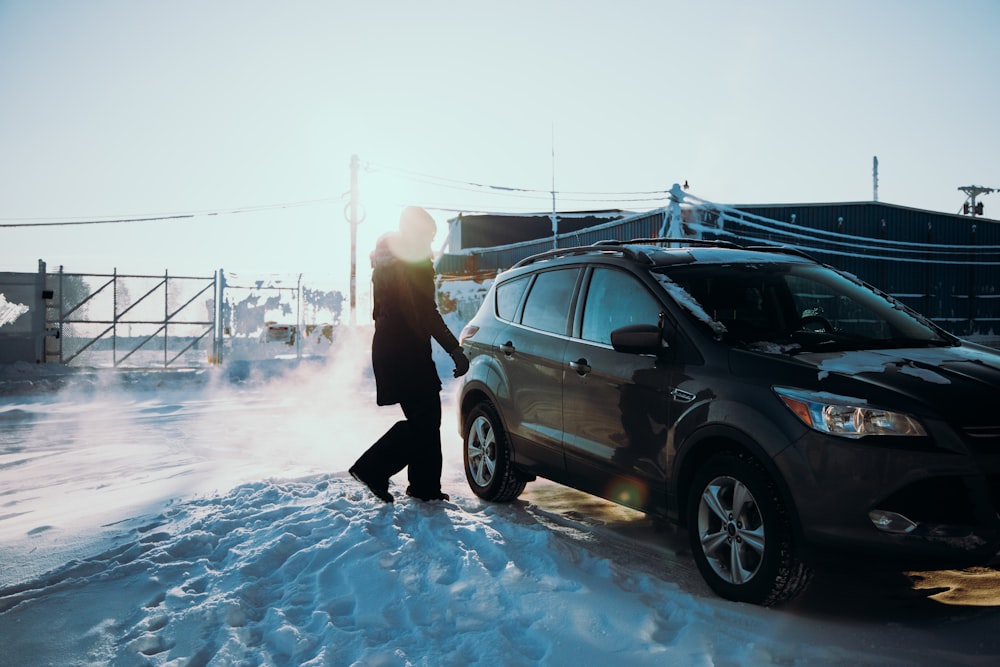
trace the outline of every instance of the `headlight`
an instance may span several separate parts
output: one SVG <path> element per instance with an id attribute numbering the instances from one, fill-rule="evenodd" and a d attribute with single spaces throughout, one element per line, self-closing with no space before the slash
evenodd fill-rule
<path id="1" fill-rule="evenodd" d="M 910 415 L 869 406 L 865 400 L 827 393 L 780 387 L 773 387 L 774 391 L 799 419 L 811 428 L 827 434 L 849 438 L 858 438 L 869 435 L 906 436 L 925 436 L 926 432 L 920 422 Z"/>

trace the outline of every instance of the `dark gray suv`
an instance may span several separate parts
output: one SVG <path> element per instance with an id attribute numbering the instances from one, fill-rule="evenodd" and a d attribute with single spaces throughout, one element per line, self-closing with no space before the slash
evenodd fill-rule
<path id="1" fill-rule="evenodd" d="M 472 362 L 461 388 L 460 415 L 467 480 L 478 497 L 500 502 L 513 500 L 536 475 L 686 525 L 698 568 L 712 589 L 725 598 L 771 606 L 799 594 L 824 557 L 853 555 L 901 569 L 951 568 L 992 562 L 1000 545 L 1000 352 L 953 337 L 895 300 L 856 279 L 789 250 L 723 244 L 644 240 L 557 250 L 528 258 L 499 276 L 460 339 Z"/>

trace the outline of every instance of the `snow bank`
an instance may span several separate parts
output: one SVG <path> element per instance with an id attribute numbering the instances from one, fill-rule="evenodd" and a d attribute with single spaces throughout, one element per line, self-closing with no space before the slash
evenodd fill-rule
<path id="1" fill-rule="evenodd" d="M 0 665 L 123 665 L 599 665 L 796 665 L 993 664 L 1000 654 L 995 570 L 889 585 L 882 579 L 819 581 L 788 609 L 764 609 L 719 600 L 699 580 L 682 536 L 653 531 L 640 515 L 546 482 L 532 483 L 520 501 L 507 505 L 484 504 L 465 484 L 448 357 L 435 351 L 445 384 L 443 486 L 454 502 L 421 504 L 400 494 L 405 474 L 395 479 L 396 504 L 378 502 L 344 472 L 369 444 L 401 416 L 396 408 L 376 408 L 368 352 L 370 331 L 359 329 L 328 358 L 283 366 L 257 363 L 196 372 L 57 373 L 48 367 L 8 367 L 0 375 L 31 392 L 0 392 Z M 934 594 L 951 595 L 951 608 L 927 599 Z M 966 587 L 981 587 L 970 604 Z"/>
<path id="2" fill-rule="evenodd" d="M 589 552 L 565 526 L 557 529 L 521 505 L 491 506 L 462 493 L 457 503 L 420 503 L 404 497 L 394 505 L 384 505 L 343 474 L 286 480 L 266 480 L 244 484 L 222 494 L 169 506 L 156 515 L 132 521 L 131 538 L 101 554 L 69 563 L 37 579 L 0 593 L 1 634 L 7 658 L 78 664 L 162 664 L 427 665 L 508 665 L 819 664 L 884 664 L 859 652 L 813 643 L 792 644 L 774 637 L 768 610 L 750 610 L 684 595 L 677 586 L 644 572 L 625 572 L 609 559 Z"/>

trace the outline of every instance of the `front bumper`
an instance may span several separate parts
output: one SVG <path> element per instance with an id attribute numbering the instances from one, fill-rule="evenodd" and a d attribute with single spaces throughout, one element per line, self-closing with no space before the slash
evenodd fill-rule
<path id="1" fill-rule="evenodd" d="M 995 443 L 967 443 L 961 434 L 939 423 L 928 438 L 880 437 L 848 440 L 811 431 L 775 458 L 792 498 L 806 552 L 812 559 L 841 558 L 846 554 L 863 555 L 866 560 L 879 561 L 903 568 L 941 569 L 985 564 L 997 557 L 1000 546 L 1000 439 Z"/>

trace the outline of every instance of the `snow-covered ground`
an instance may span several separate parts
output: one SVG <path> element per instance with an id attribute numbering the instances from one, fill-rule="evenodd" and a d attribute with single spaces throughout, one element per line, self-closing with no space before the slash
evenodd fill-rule
<path id="1" fill-rule="evenodd" d="M 404 497 L 405 473 L 396 480 L 397 503 L 384 506 L 345 473 L 357 456 L 400 415 L 395 408 L 376 408 L 364 329 L 344 338 L 329 360 L 243 365 L 193 372 L 68 372 L 43 366 L 0 366 L 0 664 L 5 665 L 628 665 L 994 665 L 1000 660 L 1000 573 L 990 569 L 916 576 L 822 573 L 802 598 L 784 608 L 766 609 L 719 600 L 701 581 L 688 555 L 684 533 L 660 527 L 641 515 L 544 482 L 533 483 L 519 502 L 504 506 L 481 502 L 465 485 L 450 381 L 445 387 L 444 486 L 452 502 L 423 504 Z"/>

